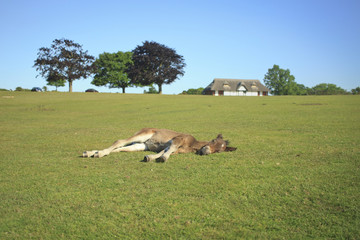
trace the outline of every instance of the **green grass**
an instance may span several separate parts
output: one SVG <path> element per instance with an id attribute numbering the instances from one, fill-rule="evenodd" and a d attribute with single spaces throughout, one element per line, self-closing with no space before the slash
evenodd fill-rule
<path id="1" fill-rule="evenodd" d="M 229 239 L 257 238 L 264 239 L 360 239 L 360 96 L 256 97 L 169 96 L 143 95 L 64 93 L 0 92 L 0 239 Z M 146 153 L 116 153 L 100 159 L 80 159 L 81 151 L 105 148 L 118 139 L 127 137 L 143 127 L 167 128 L 193 134 L 198 140 L 209 140 L 222 133 L 238 151 L 202 156 L 192 154 L 174 155 L 165 164 L 140 162 Z"/>

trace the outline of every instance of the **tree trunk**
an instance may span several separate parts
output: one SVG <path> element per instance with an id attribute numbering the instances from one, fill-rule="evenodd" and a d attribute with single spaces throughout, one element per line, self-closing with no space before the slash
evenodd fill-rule
<path id="1" fill-rule="evenodd" d="M 162 85 L 160 84 L 158 84 L 159 89 L 158 93 L 161 94 L 162 94 Z"/>
<path id="2" fill-rule="evenodd" d="M 72 80 L 69 80 L 69 92 L 72 92 Z"/>
<path id="3" fill-rule="evenodd" d="M 122 87 L 122 93 L 125 93 L 125 87 Z"/>

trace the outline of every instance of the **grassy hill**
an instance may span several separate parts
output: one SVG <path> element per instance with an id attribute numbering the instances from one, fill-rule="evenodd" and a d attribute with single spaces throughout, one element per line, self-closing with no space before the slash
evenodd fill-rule
<path id="1" fill-rule="evenodd" d="M 160 239 L 164 238 L 201 239 L 267 238 L 274 239 L 320 238 L 333 239 L 357 239 L 360 235 L 360 96 L 225 97 L 113 94 L 0 92 L 0 190 L 0 239 Z M 102 149 L 112 144 L 115 140 L 128 137 L 143 127 L 167 128 L 191 134 L 199 140 L 211 140 L 221 133 L 238 151 L 202 156 L 193 154 L 173 155 L 165 164 L 140 162 L 146 153 L 116 153 L 100 159 L 80 157 L 84 150 Z"/>

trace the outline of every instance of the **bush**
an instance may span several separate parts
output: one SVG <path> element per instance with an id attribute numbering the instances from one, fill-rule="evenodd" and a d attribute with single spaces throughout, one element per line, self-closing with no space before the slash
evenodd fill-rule
<path id="1" fill-rule="evenodd" d="M 185 95 L 202 95 L 202 93 L 204 89 L 204 88 L 201 87 L 197 89 L 193 89 L 193 88 L 186 90 L 188 91 L 184 91 L 180 94 Z"/>
<path id="2" fill-rule="evenodd" d="M 144 94 L 158 94 L 158 92 L 154 86 L 150 86 L 148 91 L 144 90 Z"/>
<path id="3" fill-rule="evenodd" d="M 30 89 L 26 89 L 21 87 L 16 87 L 15 91 L 32 91 Z"/>

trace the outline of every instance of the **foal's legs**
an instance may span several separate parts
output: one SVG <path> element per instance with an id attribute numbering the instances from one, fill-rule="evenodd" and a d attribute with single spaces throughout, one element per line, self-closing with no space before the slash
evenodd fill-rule
<path id="1" fill-rule="evenodd" d="M 121 152 L 129 152 L 142 151 L 146 151 L 147 149 L 146 144 L 144 143 L 133 143 L 135 144 L 128 145 L 123 147 L 117 148 L 112 151 L 112 153 Z"/>
<path id="2" fill-rule="evenodd" d="M 105 156 L 109 154 L 116 149 L 118 149 L 125 146 L 131 147 L 130 143 L 144 143 L 154 135 L 154 131 L 150 129 L 144 129 L 142 130 L 131 137 L 126 139 L 120 140 L 115 141 L 110 147 L 99 151 L 98 150 L 88 151 L 83 152 L 83 157 L 90 157 L 95 156 L 93 157 L 99 158 Z"/>
<path id="3" fill-rule="evenodd" d="M 163 150 L 160 152 L 156 154 L 148 155 L 145 156 L 143 161 L 145 162 L 149 162 L 159 158 L 163 155 L 166 150 L 165 148 L 164 150 Z"/>
<path id="4" fill-rule="evenodd" d="M 158 157 L 157 161 L 160 162 L 166 162 L 172 153 L 176 152 L 178 150 L 179 146 L 176 144 L 172 143 L 168 149 L 166 149 L 166 150 L 162 155 Z"/>
<path id="5" fill-rule="evenodd" d="M 178 150 L 178 146 L 173 144 L 168 147 L 160 152 L 156 154 L 151 155 L 147 155 L 145 156 L 143 161 L 146 162 L 152 161 L 156 159 L 159 162 L 166 162 L 168 158 L 169 158 L 171 154 L 176 152 Z"/>
<path id="6" fill-rule="evenodd" d="M 170 155 L 174 153 L 178 153 L 180 151 L 178 151 L 181 146 L 183 146 L 184 140 L 182 137 L 176 137 L 169 142 L 171 142 L 170 146 L 165 149 L 157 154 L 152 155 L 148 155 L 144 157 L 144 161 L 147 162 L 151 161 L 156 159 L 158 162 L 166 162 L 170 156 Z"/>

